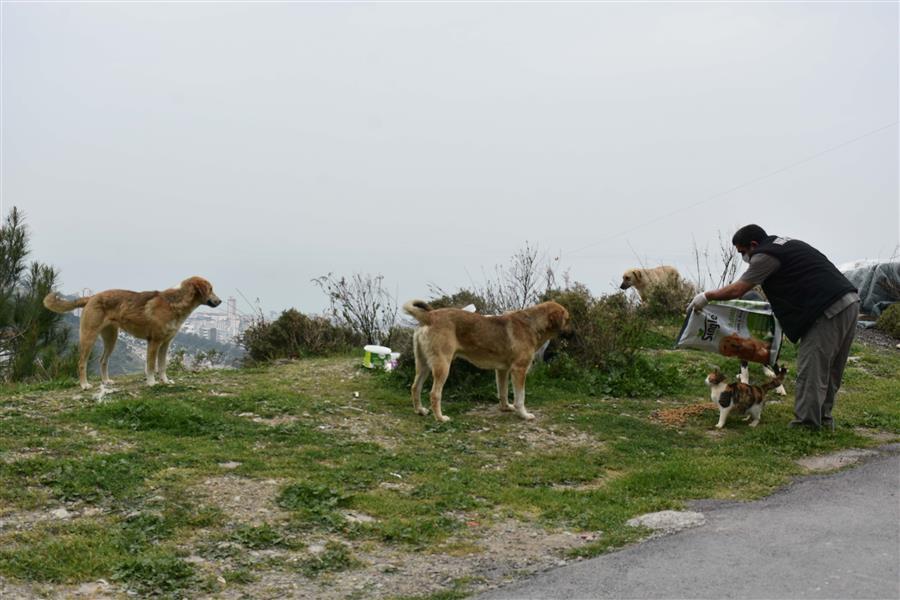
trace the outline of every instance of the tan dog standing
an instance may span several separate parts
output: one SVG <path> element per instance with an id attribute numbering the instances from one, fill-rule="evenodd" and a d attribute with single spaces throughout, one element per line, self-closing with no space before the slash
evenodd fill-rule
<path id="1" fill-rule="evenodd" d="M 413 336 L 416 374 L 411 390 L 414 410 L 421 415 L 427 415 L 429 411 L 420 404 L 421 391 L 430 368 L 433 380 L 430 398 L 434 418 L 438 421 L 449 421 L 441 412 L 441 395 L 453 358 L 459 356 L 481 369 L 495 369 L 500 411 L 515 411 L 524 419 L 533 419 L 534 415 L 525 410 L 525 380 L 536 350 L 566 327 L 569 317 L 568 311 L 557 302 L 545 302 L 532 307 L 495 316 L 486 316 L 453 308 L 433 309 L 422 300 L 412 300 L 402 307 L 421 324 Z M 508 380 L 511 373 L 513 381 L 514 407 L 508 404 Z"/>
<path id="2" fill-rule="evenodd" d="M 642 299 L 643 299 L 648 288 L 654 285 L 671 281 L 681 281 L 680 275 L 675 267 L 663 265 L 658 267 L 646 269 L 644 268 L 633 268 L 624 272 L 620 289 L 624 290 L 633 287 L 637 290 Z"/>
<path id="3" fill-rule="evenodd" d="M 109 358 L 115 346 L 120 328 L 137 338 L 147 340 L 146 385 L 155 385 L 157 374 L 162 383 L 170 383 L 165 372 L 169 344 L 192 311 L 202 304 L 214 307 L 222 302 L 214 293 L 210 282 L 200 277 L 192 277 L 183 281 L 178 287 L 161 291 L 138 292 L 114 289 L 72 301 L 65 300 L 53 293 L 48 294 L 43 301 L 45 307 L 54 312 L 63 313 L 83 307 L 80 323 L 80 341 L 79 378 L 82 389 L 89 389 L 86 371 L 91 351 L 98 335 L 103 338 L 104 348 L 100 361 L 101 380 L 103 384 L 112 384 L 108 372 Z"/>

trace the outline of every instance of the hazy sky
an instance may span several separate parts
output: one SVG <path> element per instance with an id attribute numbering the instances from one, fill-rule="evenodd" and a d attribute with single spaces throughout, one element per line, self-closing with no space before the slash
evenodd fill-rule
<path id="1" fill-rule="evenodd" d="M 65 293 L 87 288 L 161 289 L 197 273 L 210 279 L 223 298 L 241 290 L 268 310 L 292 306 L 317 313 L 326 299 L 309 280 L 324 273 L 380 272 L 402 300 L 426 295 L 429 281 L 449 290 L 466 285 L 529 241 L 550 252 L 596 293 L 611 292 L 630 265 L 669 263 L 689 272 L 694 239 L 701 247 L 749 222 L 812 243 L 836 262 L 890 255 L 900 241 L 898 173 L 898 7 L 897 3 L 673 4 L 489 4 L 2 3 L 2 202 L 24 209 L 33 232 L 33 257 L 59 267 Z M 861 140 L 834 148 L 887 125 Z"/>

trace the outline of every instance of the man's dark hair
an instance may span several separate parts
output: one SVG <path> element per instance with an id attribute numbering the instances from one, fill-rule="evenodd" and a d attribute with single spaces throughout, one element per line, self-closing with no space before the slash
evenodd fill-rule
<path id="1" fill-rule="evenodd" d="M 752 241 L 760 243 L 768 236 L 763 228 L 755 224 L 751 224 L 740 228 L 733 236 L 732 241 L 733 245 L 749 246 Z"/>

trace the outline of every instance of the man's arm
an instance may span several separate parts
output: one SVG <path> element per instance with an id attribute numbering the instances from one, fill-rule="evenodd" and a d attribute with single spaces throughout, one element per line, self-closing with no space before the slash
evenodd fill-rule
<path id="1" fill-rule="evenodd" d="M 754 284 L 742 279 L 727 286 L 718 289 L 705 292 L 701 292 L 696 295 L 687 307 L 687 311 L 694 310 L 699 312 L 707 305 L 708 301 L 715 300 L 729 300 L 739 298 L 748 291 L 754 287 Z"/>
<path id="2" fill-rule="evenodd" d="M 706 300 L 715 301 L 722 301 L 740 298 L 754 287 L 754 284 L 741 279 L 727 286 L 718 289 L 705 292 Z"/>

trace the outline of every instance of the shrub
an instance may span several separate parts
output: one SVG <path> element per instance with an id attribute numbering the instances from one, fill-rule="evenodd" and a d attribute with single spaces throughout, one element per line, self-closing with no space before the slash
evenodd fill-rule
<path id="1" fill-rule="evenodd" d="M 642 310 L 649 318 L 682 317 L 687 306 L 697 292 L 694 286 L 676 274 L 670 274 L 666 281 L 655 284 L 646 289 L 643 299 Z"/>
<path id="2" fill-rule="evenodd" d="M 461 289 L 452 294 L 445 293 L 437 287 L 432 290 L 443 294 L 429 301 L 431 308 L 462 308 L 470 304 L 474 305 L 479 313 L 487 314 L 489 310 L 489 304 L 483 297 L 476 292 L 466 289 Z"/>
<path id="3" fill-rule="evenodd" d="M 390 333 L 396 324 L 398 315 L 398 308 L 396 300 L 384 286 L 384 279 L 383 275 L 355 274 L 350 277 L 337 277 L 330 273 L 313 280 L 329 298 L 330 305 L 329 313 L 336 322 L 364 338 L 365 343 L 391 345 Z"/>
<path id="4" fill-rule="evenodd" d="M 557 353 L 568 354 L 579 366 L 606 370 L 630 362 L 641 348 L 641 343 L 647 328 L 647 321 L 637 308 L 621 292 L 595 299 L 584 284 L 575 283 L 567 289 L 550 292 L 546 298 L 560 303 L 569 311 L 571 332 L 560 336 L 547 351 L 550 357 Z"/>
<path id="5" fill-rule="evenodd" d="M 883 311 L 876 323 L 876 328 L 895 338 L 900 339 L 900 303 L 895 303 Z"/>
<path id="6" fill-rule="evenodd" d="M 362 338 L 346 327 L 336 325 L 326 318 L 305 315 L 294 309 L 284 311 L 275 321 L 269 322 L 259 320 L 248 328 L 241 336 L 239 342 L 246 350 L 251 361 L 262 362 L 280 358 L 301 358 L 311 356 L 323 356 L 347 351 L 363 343 Z"/>

